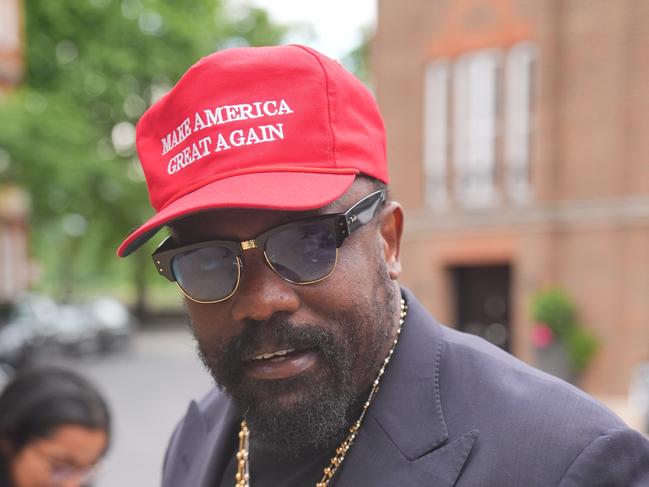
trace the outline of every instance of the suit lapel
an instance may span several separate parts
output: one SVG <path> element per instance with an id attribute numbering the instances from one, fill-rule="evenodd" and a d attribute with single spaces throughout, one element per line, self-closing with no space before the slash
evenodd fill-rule
<path id="1" fill-rule="evenodd" d="M 365 425 L 350 453 L 349 458 L 343 463 L 338 480 L 334 482 L 334 487 L 356 487 L 360 485 L 378 487 L 400 487 L 407 486 L 430 487 L 452 487 L 456 482 L 470 452 L 478 436 L 477 430 L 473 430 L 458 438 L 445 444 L 414 460 L 410 460 L 403 456 L 399 450 L 372 417 Z"/>
<path id="2" fill-rule="evenodd" d="M 456 439 L 450 439 L 443 417 L 439 385 L 439 372 L 442 343 L 439 327 L 410 293 L 404 290 L 409 309 L 398 346 L 382 380 L 380 389 L 352 448 L 340 471 L 336 487 L 349 487 L 358 485 L 391 486 L 415 485 L 445 487 L 454 485 L 467 458 L 478 436 L 478 430 L 471 431 Z"/>
<path id="3" fill-rule="evenodd" d="M 211 411 L 212 415 L 218 417 L 218 421 L 210 432 L 204 448 L 201 453 L 202 457 L 196 460 L 200 468 L 196 469 L 187 487 L 213 487 L 217 485 L 222 476 L 230 457 L 229 453 L 232 453 L 238 438 L 238 418 L 235 413 L 233 403 L 223 396 L 224 402 L 222 412 L 218 415 Z"/>
<path id="4" fill-rule="evenodd" d="M 179 460 L 170 476 L 171 480 L 167 487 L 213 487 L 221 477 L 229 459 L 229 454 L 232 450 L 236 441 L 238 422 L 231 401 L 223 394 L 216 392 L 217 397 L 208 407 L 206 411 L 202 412 L 195 402 L 191 403 L 185 418 L 176 449 L 179 453 Z"/>

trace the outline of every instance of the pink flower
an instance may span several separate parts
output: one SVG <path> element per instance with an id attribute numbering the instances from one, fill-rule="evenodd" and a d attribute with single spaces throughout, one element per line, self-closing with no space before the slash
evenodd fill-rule
<path id="1" fill-rule="evenodd" d="M 540 349 L 545 348 L 551 345 L 554 341 L 555 337 L 553 332 L 550 327 L 544 324 L 538 324 L 533 328 L 532 333 L 532 342 L 535 347 Z"/>

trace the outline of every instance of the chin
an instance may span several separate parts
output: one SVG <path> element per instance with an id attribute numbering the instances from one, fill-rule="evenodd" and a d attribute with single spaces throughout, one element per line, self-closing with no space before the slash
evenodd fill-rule
<path id="1" fill-rule="evenodd" d="M 235 390 L 225 390 L 231 396 L 240 414 L 246 418 L 251 429 L 251 439 L 266 448 L 280 452 L 286 449 L 325 448 L 339 441 L 345 434 L 349 407 L 354 402 L 356 394 L 352 390 L 344 374 L 336 374 L 323 367 L 318 367 L 287 379 L 266 380 L 242 379 Z"/>

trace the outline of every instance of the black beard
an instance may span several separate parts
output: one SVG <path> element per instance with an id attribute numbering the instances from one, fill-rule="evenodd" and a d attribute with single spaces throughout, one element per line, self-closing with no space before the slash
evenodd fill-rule
<path id="1" fill-rule="evenodd" d="M 200 357 L 218 386 L 232 398 L 239 413 L 246 418 L 251 431 L 251 440 L 258 446 L 283 456 L 296 455 L 306 449 L 318 450 L 333 447 L 345 437 L 349 426 L 359 412 L 358 403 L 365 400 L 366 390 L 359 390 L 359 383 L 368 383 L 377 372 L 386 343 L 395 324 L 395 285 L 387 280 L 371 289 L 374 296 L 368 296 L 363 303 L 356 303 L 351 312 L 333 313 L 328 322 L 336 326 L 324 327 L 316 323 L 298 324 L 279 312 L 266 322 L 249 321 L 242 334 L 226 342 L 201 343 L 197 340 Z M 319 366 L 288 379 L 272 380 L 254 380 L 245 376 L 242 359 L 251 355 L 262 343 L 289 344 L 290 348 L 303 349 L 315 349 L 320 356 Z"/>

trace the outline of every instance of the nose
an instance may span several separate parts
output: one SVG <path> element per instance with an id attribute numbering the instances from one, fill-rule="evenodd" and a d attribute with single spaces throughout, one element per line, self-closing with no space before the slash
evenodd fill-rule
<path id="1" fill-rule="evenodd" d="M 281 279 L 269 266 L 261 249 L 257 249 L 253 251 L 244 252 L 242 273 L 238 289 L 232 297 L 232 317 L 238 321 L 252 320 L 259 321 L 266 321 L 277 312 L 294 313 L 300 306 L 300 300 L 296 290 L 296 286 Z"/>

